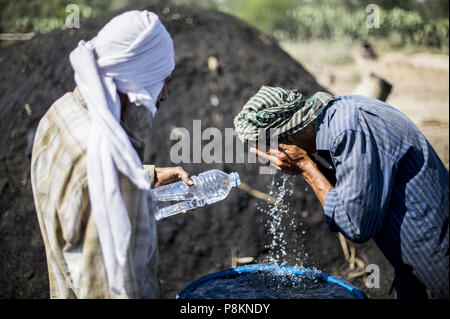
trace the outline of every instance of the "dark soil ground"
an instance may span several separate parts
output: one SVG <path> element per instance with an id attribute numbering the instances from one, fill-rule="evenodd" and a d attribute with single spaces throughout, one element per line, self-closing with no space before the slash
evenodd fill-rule
<path id="1" fill-rule="evenodd" d="M 279 48 L 275 41 L 235 18 L 218 12 L 195 8 L 177 7 L 151 7 L 161 18 L 174 40 L 177 64 L 169 88 L 169 99 L 162 106 L 156 117 L 148 142 L 145 162 L 163 166 L 174 166 L 169 157 L 170 148 L 176 142 L 169 139 L 172 127 L 184 127 L 192 134 L 193 120 L 201 120 L 202 128 L 215 127 L 224 132 L 225 128 L 232 128 L 232 120 L 245 102 L 264 84 L 289 88 L 300 88 L 307 97 L 319 90 L 324 90 L 305 69 Z M 8 46 L 0 49 L 0 298 L 49 298 L 47 269 L 44 248 L 34 208 L 29 175 L 30 160 L 25 154 L 30 133 L 50 105 L 64 93 L 74 88 L 73 74 L 67 56 L 80 39 L 90 39 L 113 15 L 81 21 L 81 29 L 59 30 L 37 36 L 29 41 Z M 194 279 L 206 274 L 231 267 L 232 251 L 236 251 L 239 256 L 250 256 L 260 263 L 271 253 L 267 247 L 272 239 L 268 234 L 269 216 L 259 211 L 258 207 L 267 207 L 266 203 L 253 197 L 241 189 L 234 189 L 227 199 L 219 203 L 199 209 L 190 214 L 171 217 L 159 222 L 160 274 L 168 298 L 173 298 L 178 290 Z M 330 232 L 325 222 L 320 204 L 301 178 L 295 177 L 290 213 L 284 218 L 297 227 L 286 228 L 288 263 L 313 267 L 348 280 L 374 298 L 391 298 L 388 293 L 393 275 L 392 268 L 372 241 L 356 246 L 356 255 L 367 264 L 376 264 L 380 267 L 381 285 L 380 289 L 366 289 L 363 276 L 347 279 L 348 267 L 336 233 Z M 257 190 L 268 193 L 273 176 L 258 174 L 259 164 L 211 164 L 181 164 L 191 175 L 212 168 L 239 172 L 242 181 Z M 210 71 L 207 61 L 210 56 L 218 60 L 217 72 Z M 212 95 L 219 99 L 216 107 L 211 102 Z M 226 145 L 228 152 L 232 145 Z"/>

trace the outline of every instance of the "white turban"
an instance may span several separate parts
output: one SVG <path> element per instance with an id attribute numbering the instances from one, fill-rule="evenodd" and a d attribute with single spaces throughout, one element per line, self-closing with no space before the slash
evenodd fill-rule
<path id="1" fill-rule="evenodd" d="M 174 52 L 172 39 L 156 14 L 146 11 L 128 11 L 114 18 L 101 29 L 97 36 L 88 42 L 80 41 L 77 48 L 70 53 L 70 61 L 75 73 L 75 81 L 87 103 L 88 109 L 92 122 L 90 130 L 87 157 L 87 176 L 91 207 L 96 224 L 110 287 L 115 290 L 120 290 L 123 283 L 123 268 L 126 263 L 131 233 L 131 226 L 127 211 L 119 187 L 119 172 L 126 176 L 137 187 L 142 190 L 150 190 L 151 182 L 138 155 L 120 124 L 121 106 L 117 91 L 127 94 L 130 101 L 145 106 L 154 115 L 158 97 L 164 85 L 164 81 L 174 69 Z"/>

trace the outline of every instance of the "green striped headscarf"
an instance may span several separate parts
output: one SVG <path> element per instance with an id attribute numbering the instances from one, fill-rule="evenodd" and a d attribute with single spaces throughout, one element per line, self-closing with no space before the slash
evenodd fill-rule
<path id="1" fill-rule="evenodd" d="M 266 129 L 266 136 L 269 136 L 270 129 L 276 129 L 276 134 L 281 138 L 295 133 L 301 130 L 317 118 L 319 114 L 323 111 L 329 102 L 336 99 L 328 93 L 318 92 L 308 99 L 305 100 L 299 90 L 287 90 L 277 87 L 262 86 L 256 95 L 251 98 L 243 107 L 241 111 L 234 119 L 235 130 L 242 142 L 246 143 L 250 140 L 257 140 L 259 135 L 260 129 Z"/>

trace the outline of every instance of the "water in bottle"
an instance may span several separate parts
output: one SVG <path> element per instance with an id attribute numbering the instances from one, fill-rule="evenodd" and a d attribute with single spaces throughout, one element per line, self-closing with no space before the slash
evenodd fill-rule
<path id="1" fill-rule="evenodd" d="M 194 186 L 189 186 L 181 181 L 150 190 L 153 202 L 158 203 L 168 201 L 179 201 L 172 205 L 155 210 L 155 218 L 157 220 L 180 213 L 180 212 L 204 206 L 206 204 L 211 204 L 222 200 L 227 197 L 232 187 L 237 187 L 240 183 L 240 179 L 239 174 L 235 172 L 228 174 L 217 169 L 201 172 L 198 176 L 192 176 L 191 178 L 194 182 Z"/>

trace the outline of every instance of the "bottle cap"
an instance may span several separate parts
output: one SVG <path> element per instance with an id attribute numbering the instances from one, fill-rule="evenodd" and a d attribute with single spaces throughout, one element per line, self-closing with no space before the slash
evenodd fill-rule
<path id="1" fill-rule="evenodd" d="M 236 172 L 232 172 L 230 175 L 230 182 L 233 184 L 231 185 L 236 187 L 240 185 L 240 183 L 241 183 L 239 174 Z"/>

